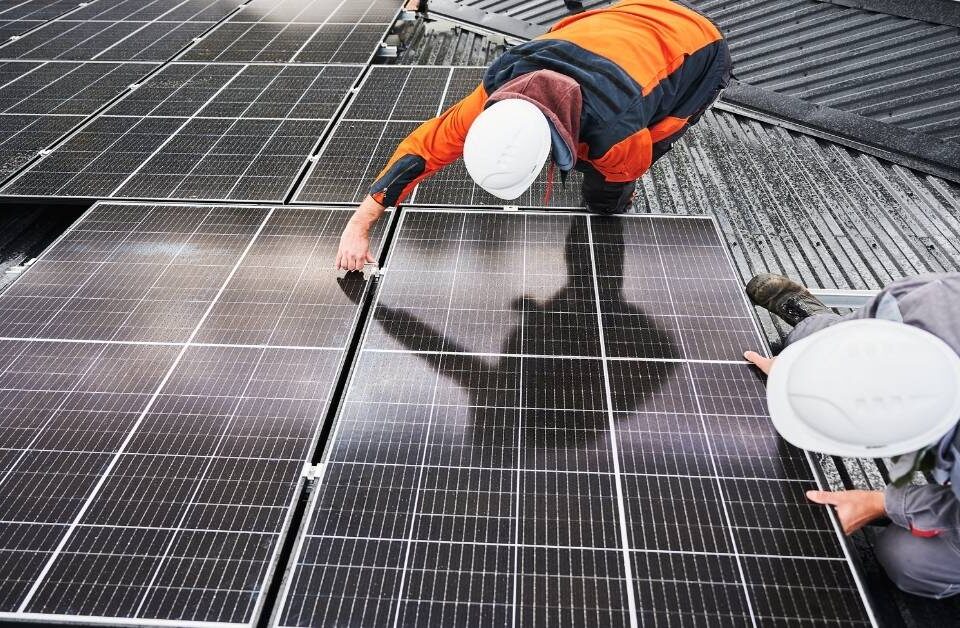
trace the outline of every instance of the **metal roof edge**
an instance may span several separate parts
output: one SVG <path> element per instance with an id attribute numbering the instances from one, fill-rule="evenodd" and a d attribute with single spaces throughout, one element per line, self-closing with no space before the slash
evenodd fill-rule
<path id="1" fill-rule="evenodd" d="M 438 16 L 481 28 L 496 33 L 526 40 L 533 39 L 543 34 L 547 31 L 546 27 L 534 24 L 502 14 L 489 12 L 470 6 L 461 5 L 451 0 L 430 0 L 427 4 L 427 14 L 434 13 Z"/>
<path id="2" fill-rule="evenodd" d="M 955 27 L 960 27 L 960 3 L 956 0 L 910 0 L 906 2 L 902 0 L 818 0 L 816 1 L 873 12 L 886 14 Z"/>
<path id="3" fill-rule="evenodd" d="M 724 92 L 716 107 L 733 113 L 742 115 L 840 144 L 885 160 L 960 183 L 960 145 L 844 111 L 812 103 L 798 98 L 769 91 L 734 79 Z"/>

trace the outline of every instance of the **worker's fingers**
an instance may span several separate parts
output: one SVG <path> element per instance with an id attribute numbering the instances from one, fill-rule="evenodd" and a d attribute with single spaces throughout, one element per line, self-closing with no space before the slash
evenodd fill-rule
<path id="1" fill-rule="evenodd" d="M 837 492 L 825 491 L 811 490 L 806 492 L 806 495 L 809 500 L 819 504 L 835 505 L 843 501 L 842 493 Z"/>
<path id="2" fill-rule="evenodd" d="M 343 269 L 342 260 L 343 256 L 342 252 L 338 251 L 338 252 L 335 259 L 335 269 L 339 270 Z"/>
<path id="3" fill-rule="evenodd" d="M 746 351 L 743 355 L 744 358 L 761 370 L 765 374 L 769 375 L 771 369 L 774 361 L 774 359 L 765 357 L 754 351 Z"/>

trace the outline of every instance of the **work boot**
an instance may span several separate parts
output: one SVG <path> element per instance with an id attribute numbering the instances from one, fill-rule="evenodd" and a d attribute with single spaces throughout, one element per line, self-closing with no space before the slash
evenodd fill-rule
<path id="1" fill-rule="evenodd" d="M 751 279 L 746 288 L 746 292 L 753 303 L 775 314 L 794 327 L 803 320 L 814 315 L 830 313 L 830 310 L 805 287 L 785 276 L 768 273 L 763 273 L 755 276 Z"/>

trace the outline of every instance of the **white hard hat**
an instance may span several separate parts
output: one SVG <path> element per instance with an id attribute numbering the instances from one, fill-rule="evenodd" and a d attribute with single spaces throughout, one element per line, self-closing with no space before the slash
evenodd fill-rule
<path id="1" fill-rule="evenodd" d="M 849 457 L 891 457 L 919 450 L 940 440 L 960 420 L 960 358 L 944 341 L 919 328 L 886 320 L 866 319 L 840 323 L 810 336 L 786 348 L 776 360 L 768 381 L 768 404 L 773 424 L 782 437 L 797 447 L 827 454 Z"/>
<path id="2" fill-rule="evenodd" d="M 483 111 L 472 124 L 465 139 L 463 158 L 468 172 L 477 185 L 497 197 L 506 200 L 514 200 L 526 191 L 537 177 L 551 151 L 551 133 L 547 119 L 536 105 L 521 99 L 509 98 L 495 103 Z"/>

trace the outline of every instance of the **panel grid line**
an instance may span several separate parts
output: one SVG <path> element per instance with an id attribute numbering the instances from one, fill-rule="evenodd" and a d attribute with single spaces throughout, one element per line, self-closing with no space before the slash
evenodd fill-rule
<path id="1" fill-rule="evenodd" d="M 18 608 L 18 612 L 24 613 L 52 567 L 66 546 L 78 524 L 83 518 L 126 449 L 180 363 L 200 329 L 226 289 L 226 285 L 230 282 L 275 211 L 271 207 L 262 221 L 196 325 L 184 346 L 180 350 L 136 421 L 131 427 L 116 453 L 107 465 L 62 538 L 29 589 Z"/>
<path id="2" fill-rule="evenodd" d="M 6 474 L 0 479 L 0 486 L 10 476 L 20 463 L 33 448 L 32 446 L 43 437 L 46 426 L 50 425 L 59 414 L 59 412 L 70 399 L 69 395 L 64 395 L 56 410 L 52 412 L 43 425 L 36 433 L 31 441 L 24 448 L 22 453 L 9 467 Z M 190 239 L 197 234 L 204 220 L 209 216 L 213 209 L 211 208 L 193 231 L 183 242 L 175 255 L 172 255 L 164 268 L 168 269 L 173 263 L 179 253 L 183 251 Z M 121 240 L 113 251 L 119 250 L 123 245 L 136 231 L 135 227 L 129 231 L 128 236 Z M 63 311 L 69 302 L 66 298 L 62 307 L 49 318 L 47 326 Z M 98 274 L 92 272 L 90 276 L 74 293 L 74 297 L 80 293 L 85 285 Z M 82 381 L 81 377 L 77 377 L 71 392 L 75 392 Z M 97 363 L 95 358 L 84 372 L 84 375 L 88 373 Z M 137 225 L 141 224 L 153 212 L 146 212 Z M 106 345 L 104 345 L 97 357 L 102 356 L 106 350 Z M 26 354 L 29 345 L 25 345 L 20 355 Z M 146 297 L 147 292 L 145 291 L 138 304 L 143 302 Z M 128 321 L 135 308 L 131 308 L 130 313 L 124 321 Z M 162 273 L 159 273 L 153 285 L 160 280 Z M 103 260 L 109 259 L 109 254 Z"/>
<path id="3" fill-rule="evenodd" d="M 603 373 L 604 389 L 607 408 L 610 449 L 616 494 L 625 578 L 627 587 L 626 591 L 631 628 L 638 628 L 638 615 L 634 589 L 633 571 L 630 556 L 630 548 L 626 509 L 620 469 L 620 460 L 609 371 L 606 356 L 606 346 L 602 316 L 603 310 L 601 302 L 598 278 L 596 255 L 592 224 L 592 216 L 588 216 L 586 222 L 591 265 L 591 271 L 597 318 L 601 368 Z"/>
<path id="4" fill-rule="evenodd" d="M 752 625 L 757 628 L 757 620 L 743 565 L 737 547 L 736 539 L 733 533 L 733 525 L 724 493 L 722 484 L 719 480 L 719 470 L 710 437 L 695 380 L 689 361 L 685 361 L 684 367 L 690 379 L 694 400 L 703 431 L 708 436 L 704 440 L 709 455 L 716 487 L 728 531 L 729 539 L 739 573 L 747 607 Z M 657 245 L 657 256 L 665 277 L 667 275 L 667 268 L 661 252 L 658 231 L 653 229 L 654 240 Z M 670 281 L 665 281 L 666 288 L 671 307 L 676 314 L 676 309 Z M 685 343 L 683 335 L 680 335 L 680 342 L 684 355 L 687 355 Z"/>
<path id="5" fill-rule="evenodd" d="M 422 492 L 426 474 L 426 458 L 427 450 L 425 446 L 418 467 L 417 489 L 414 496 L 409 528 L 406 538 L 404 557 L 401 569 L 401 575 L 393 624 L 394 628 L 398 627 L 400 620 L 402 603 L 413 543 L 419 498 Z M 432 406 L 428 417 L 427 429 L 424 439 L 425 443 L 429 441 L 433 419 L 435 415 L 435 406 Z M 442 359 L 434 383 L 432 397 L 433 402 L 436 402 L 442 370 Z M 463 234 L 466 228 L 466 217 L 461 217 L 461 225 L 460 238 L 458 242 L 458 253 L 461 249 Z M 443 333 L 447 333 L 450 317 L 449 311 L 444 323 Z M 460 257 L 459 253 L 452 273 L 455 279 L 458 268 Z M 452 287 L 448 302 L 452 306 L 454 291 Z M 399 233 L 403 225 L 404 216 L 401 214 L 401 221 L 396 232 Z"/>
<path id="6" fill-rule="evenodd" d="M 228 420 L 222 426 L 213 455 L 208 458 L 207 463 L 196 482 L 193 492 L 187 500 L 179 521 L 177 525 L 178 530 L 182 528 L 190 513 L 191 507 L 196 503 L 196 498 L 215 461 L 222 451 L 226 441 L 224 437 L 235 422 L 240 405 L 247 398 L 247 394 L 254 381 L 252 376 L 245 383 L 243 388 L 237 395 Z M 179 531 L 175 531 L 171 536 L 163 553 L 155 568 L 152 576 L 145 589 L 142 598 L 133 615 L 139 616 L 148 600 L 150 592 L 161 572 L 175 543 L 179 538 Z M 254 363 L 252 372 L 256 372 L 266 355 L 265 351 L 261 350 Z M 304 264 L 297 275 L 296 286 L 301 281 L 309 264 Z M 279 328 L 281 317 L 277 317 L 274 321 L 269 337 Z M 295 292 L 291 291 L 287 293 L 283 310 L 288 306 Z M 317 238 L 311 249 L 309 257 L 314 255 L 321 241 Z M 329 214 L 323 225 L 318 228 L 322 231 L 330 220 Z M 261 231 L 269 219 L 269 214 L 261 226 Z M 251 248 L 256 239 L 255 235 L 250 244 Z M 286 509 L 286 505 L 278 507 Z M 238 269 L 242 259 L 237 264 Z"/>
<path id="7" fill-rule="evenodd" d="M 822 507 L 827 513 L 843 555 L 849 566 L 854 564 L 848 541 L 841 528 L 838 516 L 834 509 L 826 505 Z M 862 578 L 860 572 L 856 569 L 851 569 L 853 579 L 869 621 L 875 627 L 879 625 Z M 814 480 L 819 490 L 831 490 L 824 483 L 820 468 L 809 450 L 802 450 Z M 756 317 L 754 306 L 749 300 L 745 291 L 739 291 L 741 302 L 748 311 L 754 314 L 751 318 L 757 339 L 764 339 L 764 334 Z M 766 357 L 771 357 L 770 344 L 761 340 L 758 346 L 761 353 Z M 728 263 L 731 268 L 736 268 L 732 255 L 728 247 L 722 247 Z M 720 242 L 724 241 L 723 235 L 715 219 L 712 223 L 715 234 Z"/>

